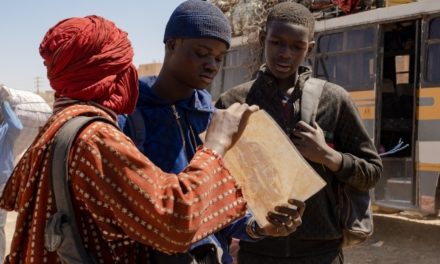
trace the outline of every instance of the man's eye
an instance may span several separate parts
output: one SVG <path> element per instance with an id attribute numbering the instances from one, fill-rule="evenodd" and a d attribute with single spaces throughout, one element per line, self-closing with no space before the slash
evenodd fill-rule
<path id="1" fill-rule="evenodd" d="M 296 44 L 293 48 L 297 50 L 304 50 L 305 48 L 305 47 L 297 45 Z"/>
<path id="2" fill-rule="evenodd" d="M 208 52 L 205 52 L 200 51 L 196 52 L 196 55 L 200 57 L 206 57 L 208 54 Z"/>

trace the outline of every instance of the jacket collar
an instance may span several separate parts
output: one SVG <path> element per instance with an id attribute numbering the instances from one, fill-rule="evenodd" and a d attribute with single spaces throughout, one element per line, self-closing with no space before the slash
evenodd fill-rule
<path id="1" fill-rule="evenodd" d="M 265 63 L 260 68 L 257 76 L 257 80 L 262 80 L 263 84 L 260 89 L 263 89 L 263 93 L 267 95 L 271 98 L 275 96 L 279 93 L 277 84 L 276 79 L 268 69 Z M 294 86 L 294 90 L 298 89 L 302 90 L 303 87 L 306 80 L 311 77 L 312 72 L 310 67 L 304 66 L 299 66 L 297 73 L 296 81 Z"/>
<path id="2" fill-rule="evenodd" d="M 137 103 L 137 107 L 148 108 L 156 108 L 169 107 L 173 104 L 171 104 L 153 92 L 152 87 L 155 82 L 157 78 L 156 76 L 148 76 L 150 77 L 139 78 L 139 98 Z M 185 109 L 189 111 L 206 112 L 214 112 L 214 107 L 212 103 L 211 95 L 205 90 L 200 90 L 194 89 L 192 95 L 188 98 L 175 103 L 175 105 L 181 108 Z"/>

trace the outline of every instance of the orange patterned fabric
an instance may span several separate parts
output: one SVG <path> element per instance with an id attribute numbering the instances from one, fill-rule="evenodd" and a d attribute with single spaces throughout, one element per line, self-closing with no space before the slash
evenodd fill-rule
<path id="1" fill-rule="evenodd" d="M 179 175 L 168 174 L 163 172 L 140 153 L 130 140 L 122 133 L 111 125 L 100 122 L 95 122 L 86 127 L 80 134 L 73 145 L 69 159 L 69 174 L 77 221 L 85 247 L 93 252 L 99 263 L 147 263 L 149 246 L 168 253 L 184 251 L 193 243 L 201 238 L 217 231 L 232 221 L 242 216 L 245 210 L 245 203 L 232 177 L 224 166 L 220 157 L 205 149 L 199 149 L 189 166 Z M 48 216 L 54 212 L 54 204 L 49 183 L 50 151 L 54 136 L 63 123 L 75 116 L 81 115 L 92 116 L 99 115 L 111 118 L 108 114 L 99 108 L 86 104 L 67 107 L 53 116 L 49 121 L 31 147 L 20 161 L 6 186 L 0 202 L 1 207 L 19 212 L 10 254 L 5 263 L 56 263 L 58 259 L 55 253 L 47 252 L 44 247 L 44 229 Z"/>

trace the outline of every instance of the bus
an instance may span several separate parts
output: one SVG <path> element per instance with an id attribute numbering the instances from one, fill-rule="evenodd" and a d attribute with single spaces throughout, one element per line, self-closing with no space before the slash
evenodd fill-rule
<path id="1" fill-rule="evenodd" d="M 341 85 L 349 92 L 359 111 L 361 117 L 382 158 L 384 167 L 382 176 L 372 193 L 374 204 L 383 208 L 419 212 L 425 215 L 437 214 L 440 207 L 440 0 L 426 0 L 397 6 L 379 8 L 350 15 L 317 21 L 315 36 L 316 44 L 312 55 L 305 62 L 313 68 L 314 76 Z M 214 100 L 227 89 L 250 80 L 251 76 L 246 62 L 251 52 L 245 37 L 236 37 L 233 41 L 220 72 L 210 88 Z"/>

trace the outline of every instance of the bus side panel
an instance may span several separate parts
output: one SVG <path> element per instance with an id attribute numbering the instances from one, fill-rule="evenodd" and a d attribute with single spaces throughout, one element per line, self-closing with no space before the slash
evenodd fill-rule
<path id="1" fill-rule="evenodd" d="M 430 88 L 423 88 L 419 90 L 418 99 L 417 115 L 418 127 L 417 156 L 417 166 L 419 182 L 419 203 L 421 210 L 427 213 L 435 213 L 435 198 L 438 187 L 437 185 L 440 172 L 440 87 L 434 87 Z"/>
<path id="2" fill-rule="evenodd" d="M 435 203 L 436 191 L 437 189 L 435 184 L 432 183 L 438 183 L 439 176 L 439 172 L 434 172 L 424 171 L 423 165 L 419 164 L 419 175 L 420 179 L 419 186 L 419 204 L 420 208 L 424 213 L 433 214 L 436 212 L 436 207 Z"/>
<path id="3" fill-rule="evenodd" d="M 438 69 L 440 66 L 440 15 L 436 15 L 424 17 L 423 22 L 422 44 L 421 83 L 421 87 L 418 91 L 417 97 L 418 101 L 416 116 L 418 125 L 417 132 L 417 170 L 419 182 L 419 196 L 420 206 L 423 211 L 430 213 L 435 213 L 436 209 L 440 209 L 440 201 L 436 201 L 436 197 L 440 194 L 439 178 L 440 172 L 440 73 Z"/>
<path id="4" fill-rule="evenodd" d="M 371 138 L 374 138 L 375 130 L 375 118 L 376 112 L 375 108 L 376 104 L 376 95 L 375 90 L 368 90 L 366 91 L 362 91 L 350 92 L 350 95 L 359 112 L 360 116 L 363 121 L 366 128 Z"/>

